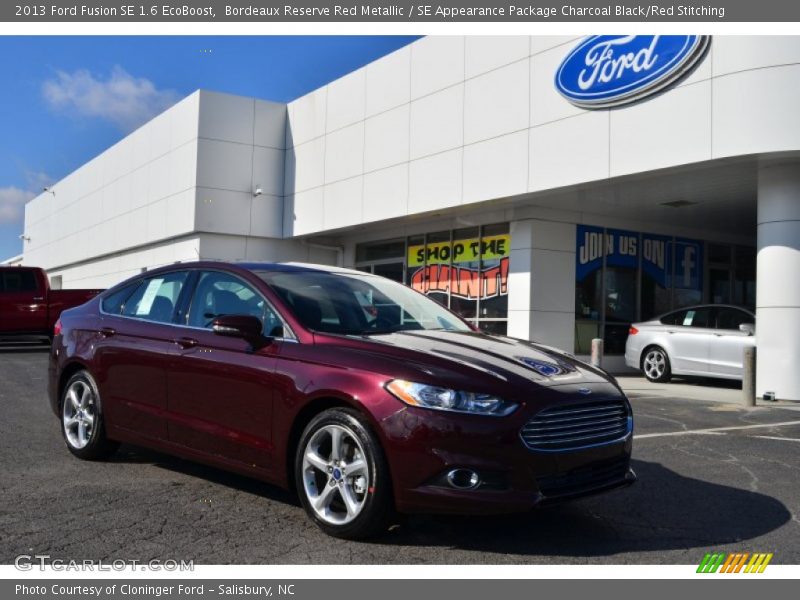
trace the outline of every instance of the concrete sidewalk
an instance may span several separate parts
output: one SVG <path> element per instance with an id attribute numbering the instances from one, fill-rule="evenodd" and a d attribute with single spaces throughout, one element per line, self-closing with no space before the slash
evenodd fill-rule
<path id="1" fill-rule="evenodd" d="M 693 400 L 708 401 L 743 406 L 741 382 L 737 381 L 698 378 L 694 379 L 687 379 L 677 378 L 669 383 L 652 383 L 642 376 L 626 375 L 620 375 L 616 378 L 625 393 L 636 398 L 660 397 L 669 398 L 680 398 Z M 757 406 L 800 410 L 800 403 L 784 401 L 771 402 L 757 399 Z"/>

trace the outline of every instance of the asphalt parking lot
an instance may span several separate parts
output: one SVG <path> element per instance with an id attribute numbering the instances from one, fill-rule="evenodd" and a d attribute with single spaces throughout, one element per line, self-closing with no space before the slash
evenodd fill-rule
<path id="1" fill-rule="evenodd" d="M 18 554 L 47 554 L 60 559 L 192 559 L 201 564 L 250 563 L 394 564 L 481 563 L 588 563 L 697 564 L 706 551 L 775 552 L 773 563 L 800 564 L 800 406 L 744 409 L 731 404 L 649 394 L 646 389 L 631 392 L 637 425 L 633 466 L 641 480 L 631 488 L 527 514 L 492 518 L 412 517 L 377 541 L 355 543 L 328 538 L 309 522 L 295 499 L 288 493 L 267 484 L 137 448 L 125 447 L 108 463 L 88 463 L 72 458 L 62 443 L 58 423 L 45 401 L 46 350 L 0 350 L 0 404 L 3 414 L 0 439 L 0 563 L 9 564 Z"/>

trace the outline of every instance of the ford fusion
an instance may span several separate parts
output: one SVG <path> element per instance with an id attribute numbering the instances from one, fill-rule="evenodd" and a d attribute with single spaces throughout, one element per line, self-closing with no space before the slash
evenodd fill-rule
<path id="1" fill-rule="evenodd" d="M 487 514 L 513 512 L 628 485 L 636 479 L 629 466 L 632 443 L 632 412 L 625 396 L 610 376 L 557 350 L 525 341 L 482 333 L 432 299 L 389 279 L 350 270 L 301 264 L 233 264 L 204 262 L 175 265 L 139 275 L 62 314 L 56 327 L 50 362 L 49 393 L 69 452 L 89 461 L 110 456 L 121 442 L 144 446 L 296 489 L 309 517 L 326 532 L 339 537 L 362 538 L 382 532 L 397 513 Z"/>

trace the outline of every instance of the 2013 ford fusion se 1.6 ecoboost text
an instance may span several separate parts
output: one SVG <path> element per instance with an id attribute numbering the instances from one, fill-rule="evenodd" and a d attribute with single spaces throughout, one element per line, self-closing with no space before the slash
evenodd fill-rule
<path id="1" fill-rule="evenodd" d="M 611 376 L 557 350 L 521 340 L 485 334 L 426 296 L 385 278 L 347 269 L 297 264 L 235 264 L 202 262 L 176 265 L 144 273 L 61 315 L 50 355 L 49 396 L 69 451 L 83 459 L 107 458 L 121 442 L 145 446 L 296 489 L 308 514 L 324 531 L 340 537 L 359 538 L 382 532 L 397 513 L 487 514 L 513 512 L 628 485 L 636 479 L 630 468 L 633 420 L 629 402 Z"/>

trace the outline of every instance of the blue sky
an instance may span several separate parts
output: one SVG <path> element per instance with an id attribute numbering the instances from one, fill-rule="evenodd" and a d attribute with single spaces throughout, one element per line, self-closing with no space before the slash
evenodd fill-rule
<path id="1" fill-rule="evenodd" d="M 22 212 L 24 202 L 48 184 L 60 179 L 177 100 L 200 88 L 287 102 L 417 39 L 411 36 L 227 37 L 0 37 L 0 81 L 3 92 L 0 97 L 0 260 L 21 252 Z"/>

